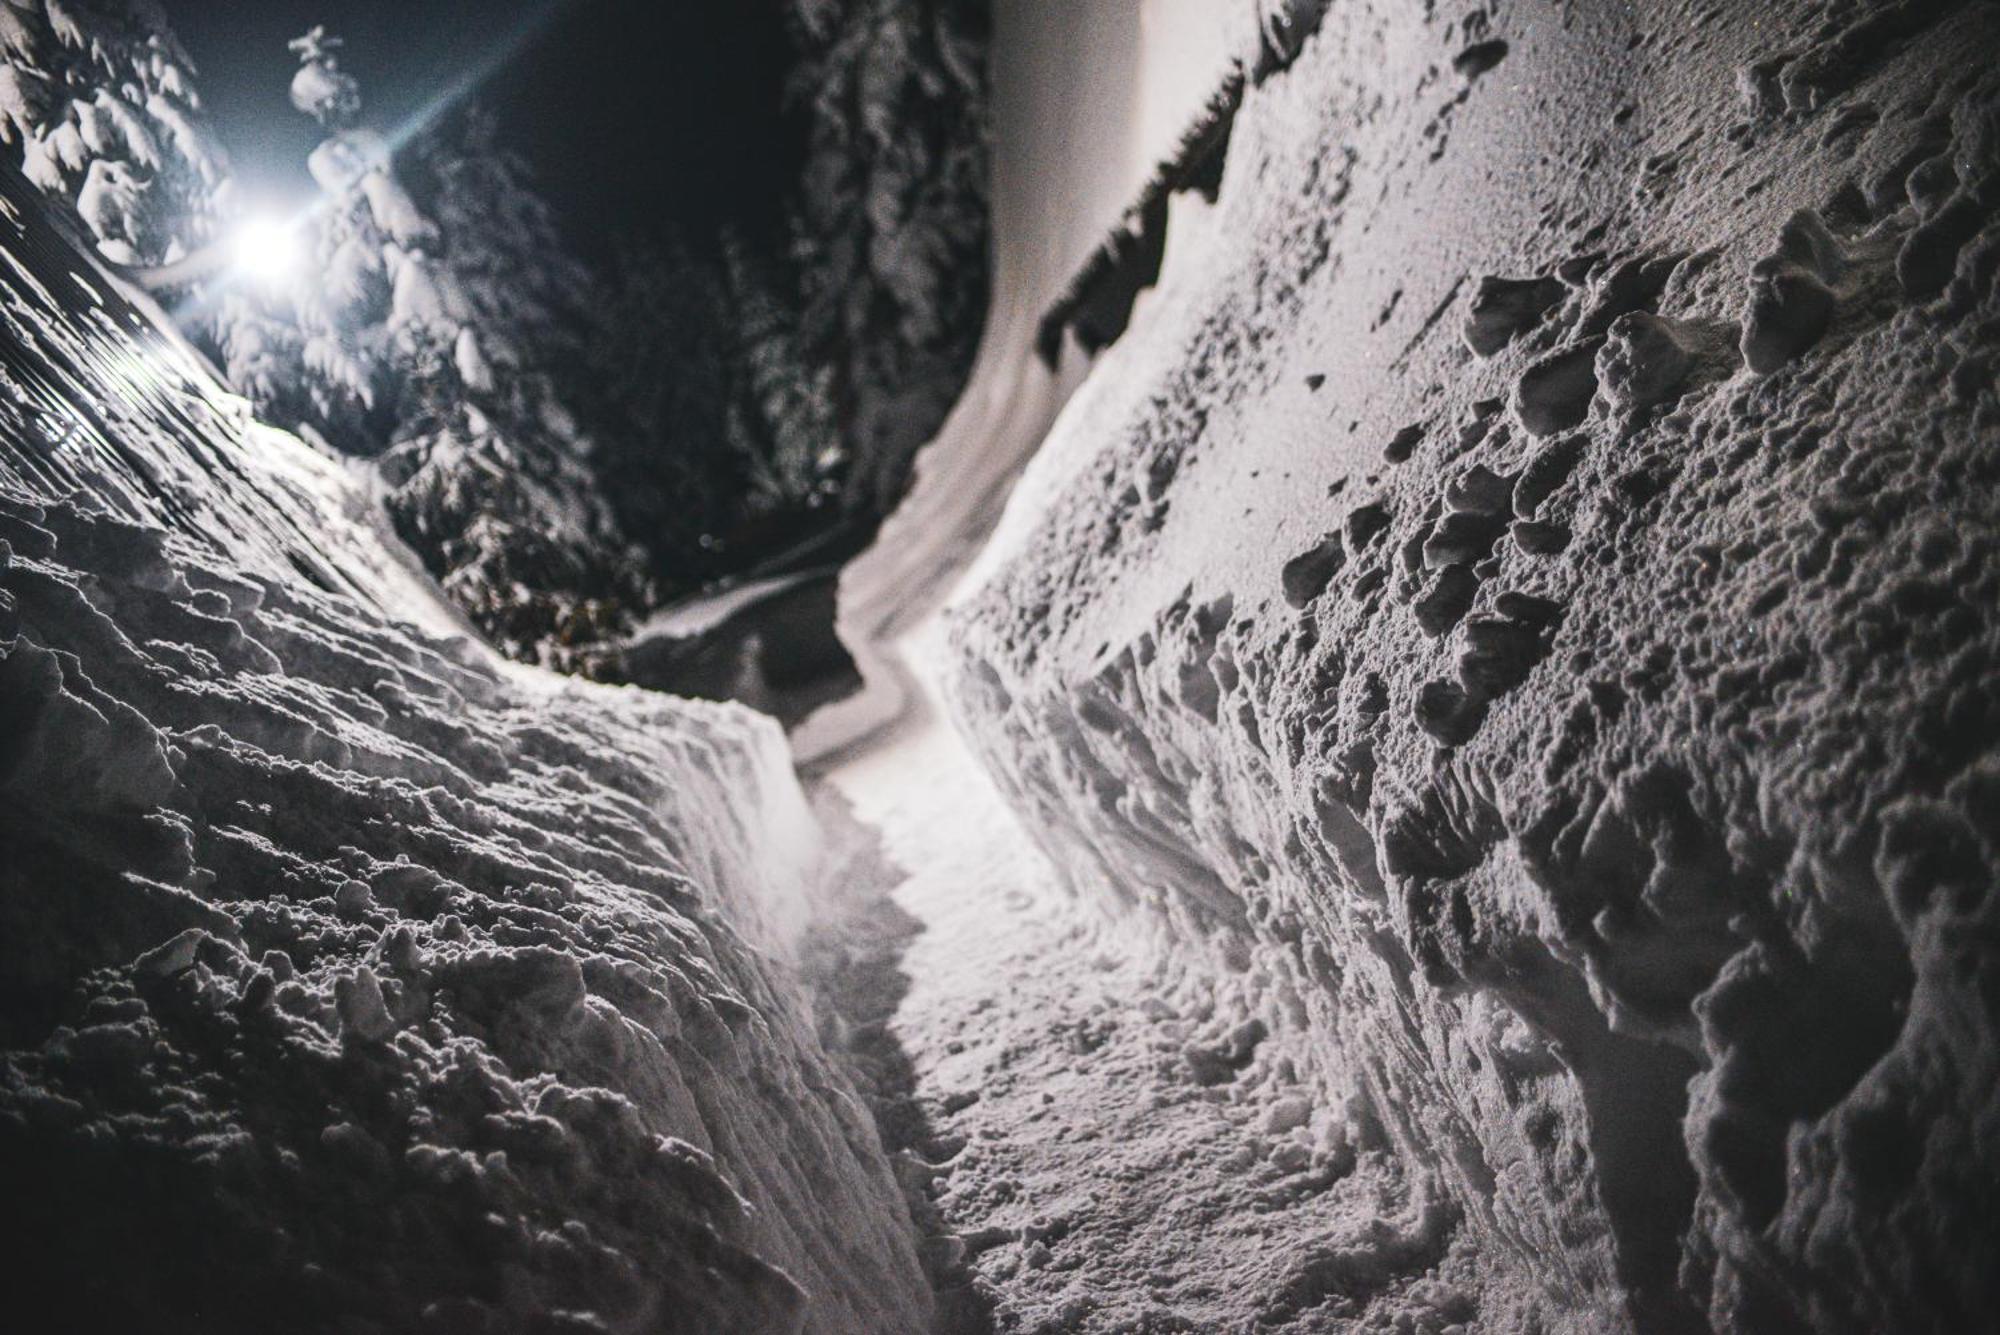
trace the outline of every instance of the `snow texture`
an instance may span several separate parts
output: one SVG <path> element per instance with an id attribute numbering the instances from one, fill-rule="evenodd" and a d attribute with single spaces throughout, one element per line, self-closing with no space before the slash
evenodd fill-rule
<path id="1" fill-rule="evenodd" d="M 1345 1107 L 1323 1103 L 1257 1017 L 1244 1018 L 1256 986 L 1187 952 L 1137 950 L 1132 932 L 1081 906 L 954 733 L 935 717 L 832 772 L 829 783 L 882 838 L 872 871 L 863 857 L 841 872 L 832 925 L 815 936 L 814 974 L 837 1015 L 821 1032 L 844 1037 L 902 1179 L 920 1195 L 916 1212 L 939 1294 L 940 1332 L 1034 1331 L 1451 1330 L 1479 1312 L 1479 1250 L 1437 1199 L 1414 1193 L 1384 1137 L 1354 1138 Z M 930 683 L 946 657 L 933 622 L 907 642 L 919 682 Z"/>
<path id="2" fill-rule="evenodd" d="M 1035 1307 L 1041 1329 L 1336 1329 L 1372 1285 L 1476 1256 L 1462 1312 L 1368 1309 L 1401 1329 L 1959 1331 L 1992 1328 L 2000 1169 L 1994 877 L 2000 868 L 2000 288 L 2000 8 L 1939 0 L 1570 7 L 1516 0 L 1485 7 L 1333 4 L 1293 66 L 1245 92 L 1213 217 L 1168 238 L 1162 285 L 1071 404 L 1027 475 L 955 618 L 957 710 L 1008 798 L 1086 903 L 1176 967 L 1225 979 L 1236 1040 L 1194 1054 L 1216 1086 L 1330 1130 L 1320 1143 L 1385 1147 L 1433 1237 L 1303 1254 L 1281 1283 L 1244 1273 L 1227 1318 Z M 1112 1287 L 1128 1262 L 1047 1242 L 1049 1254 Z"/>
<path id="3" fill-rule="evenodd" d="M 775 725 L 746 711 L 570 682 L 504 663 L 474 641 L 379 526 L 350 472 L 251 418 L 50 230 L 28 185 L 0 180 L 0 374 L 0 1016 L 0 1175 L 11 1193 L 3 1258 L 11 1312 L 54 1330 L 828 1331 L 923 1330 L 933 1303 L 875 1127 L 819 1046 L 793 972 L 816 836 Z"/>

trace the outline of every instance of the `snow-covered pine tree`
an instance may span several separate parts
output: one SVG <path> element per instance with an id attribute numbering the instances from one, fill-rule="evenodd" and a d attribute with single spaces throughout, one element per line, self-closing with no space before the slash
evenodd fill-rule
<path id="1" fill-rule="evenodd" d="M 207 329 L 233 382 L 280 424 L 306 422 L 345 451 L 374 455 L 387 445 L 405 408 L 450 361 L 467 311 L 465 302 L 431 260 L 440 238 L 396 177 L 390 149 L 380 135 L 356 124 L 362 101 L 356 81 L 339 66 L 340 39 L 317 27 L 289 45 L 301 62 L 290 86 L 293 104 L 329 131 L 307 162 L 321 196 L 296 228 L 315 280 L 261 289 L 227 273 L 213 295 Z"/>
<path id="2" fill-rule="evenodd" d="M 942 421 L 970 369 L 987 297 L 986 104 L 985 46 L 989 6 L 982 0 L 792 0 L 791 17 L 798 57 L 787 96 L 809 119 L 808 159 L 793 222 L 793 257 L 800 287 L 799 347 L 812 379 L 823 382 L 848 452 L 844 505 L 852 512 L 880 515 L 893 506 L 907 480 L 911 456 Z"/>
<path id="3" fill-rule="evenodd" d="M 724 235 L 724 258 L 734 302 L 737 352 L 748 413 L 746 427 L 754 435 L 741 448 L 746 474 L 745 507 L 753 520 L 764 515 L 817 509 L 836 493 L 845 457 L 829 391 L 834 367 L 810 362 L 801 347 L 799 313 L 784 299 L 779 281 L 737 236 Z"/>
<path id="4" fill-rule="evenodd" d="M 569 666 L 577 646 L 610 634 L 655 599 L 648 561 L 626 538 L 592 465 L 593 439 L 551 375 L 584 344 L 578 324 L 592 302 L 588 276 L 563 247 L 546 204 L 533 193 L 524 165 L 500 148 L 489 121 L 477 116 L 453 120 L 412 153 L 408 178 L 383 137 L 360 124 L 361 89 L 340 64 L 341 40 L 320 26 L 290 44 L 300 63 L 291 83 L 292 103 L 329 132 L 308 160 L 321 197 L 299 225 L 311 279 L 267 291 L 229 280 L 212 295 L 213 336 L 233 381 L 274 421 L 306 424 L 347 453 L 379 457 L 390 519 L 459 606 L 510 655 Z"/>
<path id="5" fill-rule="evenodd" d="M 805 156 L 781 207 L 776 250 L 756 230 L 727 223 L 719 236 L 691 237 L 687 246 L 629 252 L 610 285 L 592 362 L 640 444 L 616 451 L 627 464 L 640 452 L 671 473 L 670 490 L 701 501 L 702 522 L 690 526 L 724 548 L 723 567 L 775 550 L 776 530 L 795 540 L 823 524 L 863 534 L 900 498 L 914 452 L 940 425 L 971 367 L 986 299 L 985 0 L 788 0 L 793 65 L 785 96 L 806 131 Z M 672 531 L 672 522 L 634 525 L 648 532 Z"/>
<path id="6" fill-rule="evenodd" d="M 206 123 L 192 83 L 190 62 L 153 0 L 0 0 L 0 139 L 9 159 L 43 192 L 75 211 L 107 259 L 126 265 L 155 265 L 180 259 L 210 237 L 216 217 L 226 208 L 229 176 L 226 156 Z"/>
<path id="7" fill-rule="evenodd" d="M 338 52 L 344 45 L 343 40 L 328 33 L 323 25 L 316 25 L 306 33 L 287 44 L 301 61 L 289 89 L 290 100 L 296 109 L 312 117 L 324 128 L 334 132 L 351 127 L 362 109 L 358 82 L 339 68 Z"/>
<path id="8" fill-rule="evenodd" d="M 485 340 L 479 355 L 494 366 L 519 366 L 525 361 L 551 370 L 579 357 L 603 297 L 598 279 L 567 247 L 553 210 L 536 189 L 528 163 L 501 142 L 497 117 L 476 102 L 455 113 L 416 146 L 421 172 L 419 194 L 445 240 L 442 267 L 469 304 L 472 320 Z"/>

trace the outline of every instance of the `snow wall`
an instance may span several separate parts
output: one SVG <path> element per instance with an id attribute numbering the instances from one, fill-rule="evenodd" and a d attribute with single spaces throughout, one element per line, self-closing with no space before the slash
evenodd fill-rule
<path id="1" fill-rule="evenodd" d="M 73 1330 L 810 1331 L 923 1330 L 932 1307 L 906 1212 L 868 1115 L 822 1052 L 787 964 L 801 924 L 816 835 L 775 723 L 744 710 L 586 685 L 503 665 L 469 638 L 381 526 L 355 475 L 255 421 L 45 224 L 34 190 L 8 170 L 0 192 L 0 877 L 0 1175 L 10 1199 L 0 1267 L 15 1317 Z"/>
<path id="2" fill-rule="evenodd" d="M 1311 1075 L 1334 1133 L 1404 1160 L 1440 1227 L 1475 1239 L 1490 1271 L 1480 1330 L 1962 1331 L 1993 1328 L 2000 1243 L 2000 904 L 2000 289 L 2000 5 L 1937 0 L 1605 5 L 1506 0 L 1483 6 L 1335 3 L 1295 64 L 1245 95 L 1214 213 L 1175 219 L 1160 289 L 1062 413 L 953 614 L 959 719 L 1079 893 L 1180 961 L 1202 961 L 1243 1027 L 1204 1067 L 1224 1087 L 1281 1060 Z M 1302 1302 L 1366 1281 L 1337 1258 L 1304 1258 Z"/>

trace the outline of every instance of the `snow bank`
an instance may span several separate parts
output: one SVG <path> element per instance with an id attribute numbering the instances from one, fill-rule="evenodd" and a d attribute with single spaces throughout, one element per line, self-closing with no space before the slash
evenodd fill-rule
<path id="1" fill-rule="evenodd" d="M 2000 471 L 1995 470 L 2000 86 L 1989 65 L 2000 22 L 1992 5 L 1813 3 L 1709 8 L 1335 5 L 1295 66 L 1246 96 L 1205 251 L 1177 270 L 1054 429 L 956 618 L 959 712 L 1012 799 L 1084 896 L 1182 961 L 1203 960 L 1245 998 L 1211 1074 L 1225 1088 L 1290 1062 L 1357 1146 L 1391 1146 L 1453 1234 L 1485 1257 L 1481 1329 L 1967 1330 L 1991 1322 L 1996 1214 L 1995 878 L 2000 854 Z M 1263 1318 L 1297 1324 L 1343 1291 L 1339 1258 L 1307 1256 Z"/>
<path id="2" fill-rule="evenodd" d="M 823 1053 L 788 969 L 816 844 L 776 726 L 746 711 L 583 685 L 496 663 L 380 536 L 349 476 L 293 439 L 259 427 L 47 230 L 24 182 L 4 181 L 0 436 L 0 1170 L 12 1193 L 3 1262 L 14 1303 L 83 1330 L 832 1331 L 923 1329 L 932 1304 L 875 1128 Z"/>
<path id="3" fill-rule="evenodd" d="M 1034 355 L 1037 326 L 1067 285 L 1113 228 L 1237 59 L 1249 59 L 1256 46 L 1256 7 L 1247 0 L 1123 0 L 1115 4 L 1059 5 L 1033 0 L 995 0 L 991 51 L 993 284 L 979 351 L 962 394 L 933 439 L 918 454 L 909 493 L 884 523 L 874 543 L 842 571 L 837 630 L 867 682 L 864 693 L 817 712 L 792 737 L 802 762 L 823 761 L 857 746 L 921 700 L 894 643 L 937 609 L 991 532 L 1010 488 L 1079 379 L 1075 365 L 1054 374 Z"/>

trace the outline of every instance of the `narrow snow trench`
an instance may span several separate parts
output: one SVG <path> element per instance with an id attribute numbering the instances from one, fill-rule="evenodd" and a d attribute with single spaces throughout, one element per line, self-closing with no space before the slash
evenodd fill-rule
<path id="1" fill-rule="evenodd" d="M 1008 480 L 1044 436 L 1076 378 L 1051 376 L 1034 362 L 1033 333 L 1043 312 L 1228 71 L 1219 9 L 1197 11 L 1181 0 L 1135 0 L 1127 7 L 1000 3 L 994 33 L 996 298 L 977 370 L 957 411 L 919 462 L 919 485 L 874 548 L 842 577 L 842 621 L 871 680 L 867 698 L 812 721 L 793 739 L 805 764 L 841 756 L 815 780 L 815 798 L 839 855 L 808 967 L 822 997 L 822 1032 L 856 1069 L 913 1205 L 945 1332 L 1320 1329 L 1368 1318 L 1410 1330 L 1451 1331 L 1473 1315 L 1473 1258 L 1457 1251 L 1447 1213 L 1413 1195 L 1385 1147 L 1351 1145 L 1340 1110 L 1323 1107 L 1285 1051 L 1305 1035 L 1269 1035 L 1222 979 L 1105 920 L 1072 894 L 949 722 L 940 687 L 949 662 L 936 609 L 994 532 Z M 887 715 L 900 722 L 843 753 Z M 1210 43 L 1166 40 L 1198 30 Z"/>
<path id="2" fill-rule="evenodd" d="M 932 709 L 887 744 L 822 776 L 820 806 L 844 807 L 879 839 L 878 856 L 845 860 L 836 919 L 822 928 L 822 986 L 843 1018 L 839 1038 L 872 1084 L 885 1140 L 914 1199 L 946 1332 L 1314 1329 L 1365 1317 L 1447 1332 L 1472 1314 L 1473 1258 L 1457 1252 L 1445 1213 L 1411 1197 L 1393 1156 L 1355 1145 L 1315 1110 L 1278 1043 L 1232 1010 L 1214 979 L 1176 965 L 1076 901 L 945 717 L 936 690 L 945 655 L 935 620 L 902 646 Z"/>

